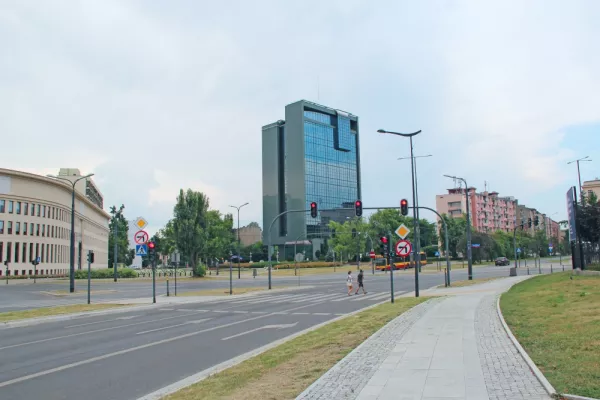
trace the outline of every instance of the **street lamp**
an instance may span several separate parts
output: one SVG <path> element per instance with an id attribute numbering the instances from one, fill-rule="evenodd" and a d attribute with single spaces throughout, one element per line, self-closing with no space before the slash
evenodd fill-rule
<path id="1" fill-rule="evenodd" d="M 411 133 L 402 133 L 387 131 L 383 129 L 379 129 L 377 133 L 391 134 L 404 137 L 408 137 L 410 140 L 410 148 L 411 168 L 411 179 L 412 183 L 413 205 L 416 205 L 413 209 L 413 223 L 415 234 L 415 251 L 414 249 L 415 257 L 415 297 L 419 297 L 419 277 L 418 277 L 420 262 L 420 239 L 418 219 L 418 208 L 416 207 L 418 195 L 417 195 L 415 183 L 416 178 L 415 173 L 415 168 L 413 148 L 413 137 L 421 133 L 421 130 Z"/>
<path id="2" fill-rule="evenodd" d="M 467 216 L 467 247 L 468 269 L 468 280 L 472 280 L 473 278 L 472 262 L 471 235 L 470 211 L 469 208 L 469 188 L 466 180 L 462 178 L 448 175 L 443 176 L 449 178 L 456 180 L 461 180 L 465 185 L 466 202 Z"/>
<path id="3" fill-rule="evenodd" d="M 242 205 L 238 206 L 236 206 L 230 205 L 230 207 L 237 209 L 237 223 L 238 249 L 237 255 L 238 257 L 238 279 L 241 279 L 240 257 L 240 222 L 239 224 L 240 218 L 239 219 L 240 213 L 240 209 L 245 206 L 249 204 L 249 202 L 247 202 Z"/>
<path id="4" fill-rule="evenodd" d="M 593 160 L 589 159 L 589 156 L 585 156 L 585 157 L 575 160 L 571 161 L 567 163 L 568 165 L 573 163 L 576 162 L 577 164 L 578 179 L 580 192 L 581 199 L 583 200 L 583 192 L 581 180 L 580 171 L 580 167 L 579 163 L 582 161 L 586 162 L 590 162 Z"/>
<path id="5" fill-rule="evenodd" d="M 71 216 L 71 224 L 70 247 L 70 293 L 73 293 L 75 290 L 74 272 L 75 260 L 75 187 L 77 182 L 83 179 L 86 179 L 94 175 L 93 173 L 85 176 L 80 177 L 73 181 L 69 179 L 63 177 L 51 175 L 47 175 L 47 177 L 62 180 L 69 182 L 72 186 L 72 193 Z"/>

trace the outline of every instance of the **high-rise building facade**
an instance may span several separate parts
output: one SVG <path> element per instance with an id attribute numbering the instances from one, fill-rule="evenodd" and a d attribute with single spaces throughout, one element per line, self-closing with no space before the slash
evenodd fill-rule
<path id="1" fill-rule="evenodd" d="M 328 233 L 328 223 L 332 220 L 343 222 L 351 215 L 354 202 L 361 197 L 358 117 L 349 113 L 303 100 L 285 106 L 285 119 L 262 127 L 263 193 L 263 239 L 266 245 L 270 233 L 272 244 L 281 246 L 287 243 L 306 240 L 313 241 L 313 253 Z M 312 218 L 308 212 L 293 212 L 279 218 L 269 233 L 270 224 L 276 216 L 286 211 L 309 210 L 311 202 L 317 202 L 320 212 L 317 218 Z"/>

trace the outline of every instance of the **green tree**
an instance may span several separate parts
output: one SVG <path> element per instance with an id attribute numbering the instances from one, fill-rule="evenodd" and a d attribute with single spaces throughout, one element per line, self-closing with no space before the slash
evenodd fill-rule
<path id="1" fill-rule="evenodd" d="M 204 250 L 204 256 L 211 260 L 218 258 L 229 258 L 229 251 L 235 252 L 236 246 L 235 236 L 233 232 L 233 214 L 228 214 L 222 215 L 218 210 L 211 210 L 206 213 L 207 227 L 206 238 L 207 242 Z"/>
<path id="2" fill-rule="evenodd" d="M 177 247 L 186 258 L 190 265 L 194 270 L 202 251 L 205 248 L 207 240 L 207 215 L 209 203 L 207 196 L 202 193 L 189 189 L 185 192 L 181 189 L 174 208 L 173 226 L 174 238 L 177 244 Z"/>
<path id="3" fill-rule="evenodd" d="M 442 219 L 446 222 L 448 231 L 449 250 L 452 258 L 457 258 L 459 252 L 466 256 L 466 247 L 459 246 L 460 240 L 466 237 L 466 227 L 467 225 L 465 217 L 455 218 L 451 217 L 446 214 L 442 214 Z M 439 222 L 440 241 L 445 244 L 445 235 L 442 222 L 440 220 Z"/>
<path id="4" fill-rule="evenodd" d="M 335 231 L 335 236 L 330 238 L 328 247 L 334 251 L 337 256 L 342 255 L 345 260 L 356 260 L 356 255 L 359 253 L 365 253 L 367 244 L 369 241 L 366 236 L 369 232 L 369 226 L 360 219 L 352 219 L 341 224 L 331 220 L 329 226 L 332 231 Z M 357 231 L 353 237 L 353 229 Z"/>
<path id="5" fill-rule="evenodd" d="M 117 228 L 117 261 L 127 266 L 131 265 L 135 256 L 135 250 L 129 248 L 128 230 L 129 231 L 128 223 L 124 216 L 123 211 L 126 206 L 122 205 L 118 209 L 114 205 L 110 209 L 111 218 L 109 222 L 109 227 L 110 233 L 109 233 L 108 256 L 108 263 L 111 268 L 114 266 L 114 248 L 115 238 L 114 233 L 115 225 Z"/>
<path id="6" fill-rule="evenodd" d="M 583 241 L 596 245 L 600 243 L 600 204 L 597 197 L 594 192 L 593 192 L 588 195 L 583 197 L 582 205 L 579 208 L 577 213 L 579 234 L 580 234 Z"/>

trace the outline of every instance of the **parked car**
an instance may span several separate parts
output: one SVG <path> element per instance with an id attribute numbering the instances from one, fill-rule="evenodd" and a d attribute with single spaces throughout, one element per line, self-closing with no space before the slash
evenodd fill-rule
<path id="1" fill-rule="evenodd" d="M 500 257 L 495 260 L 495 265 L 498 266 L 506 266 L 510 265 L 510 260 L 509 260 L 505 257 Z"/>

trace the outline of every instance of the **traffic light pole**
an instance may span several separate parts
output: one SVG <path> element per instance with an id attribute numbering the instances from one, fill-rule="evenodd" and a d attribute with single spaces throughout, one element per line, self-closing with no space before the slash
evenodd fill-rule
<path id="1" fill-rule="evenodd" d="M 388 264 L 390 267 L 390 287 L 391 303 L 394 303 L 395 299 L 394 298 L 394 288 L 393 269 L 394 269 L 392 261 L 393 259 L 393 255 L 395 250 L 393 247 L 391 239 L 392 239 L 392 235 L 389 231 L 387 235 L 388 246 L 388 250 L 387 254 L 388 258 Z"/>
<path id="2" fill-rule="evenodd" d="M 156 262 L 154 258 L 151 262 L 152 262 L 152 275 L 153 293 L 153 303 L 156 303 L 156 282 L 155 278 L 156 272 Z"/>
<path id="3" fill-rule="evenodd" d="M 87 304 L 91 304 L 91 250 L 88 250 L 88 259 L 87 257 L 88 263 L 88 268 L 87 281 L 88 279 L 87 286 Z"/>

